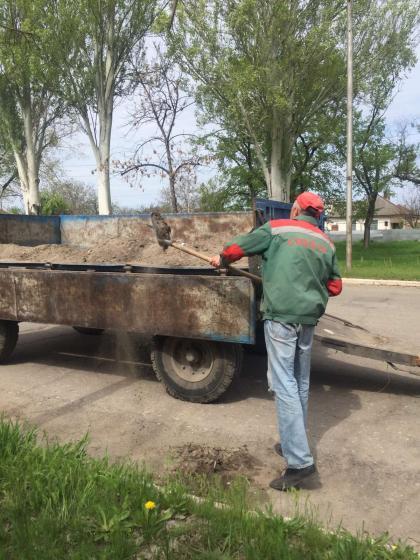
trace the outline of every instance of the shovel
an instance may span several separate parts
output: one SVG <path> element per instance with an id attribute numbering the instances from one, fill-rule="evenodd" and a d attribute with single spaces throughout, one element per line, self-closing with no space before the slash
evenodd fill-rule
<path id="1" fill-rule="evenodd" d="M 211 257 L 186 246 L 171 240 L 170 236 L 171 232 L 170 226 L 166 223 L 158 212 L 153 212 L 151 216 L 154 231 L 159 245 L 165 249 L 169 246 L 207 262 L 207 263 L 211 263 Z M 242 269 L 228 265 L 227 268 L 234 274 L 243 276 L 255 282 L 260 283 L 262 282 L 261 277 L 253 274 Z"/>

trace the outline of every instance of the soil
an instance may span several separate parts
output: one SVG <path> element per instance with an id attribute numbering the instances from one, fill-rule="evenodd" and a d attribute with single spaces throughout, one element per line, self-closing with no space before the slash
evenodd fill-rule
<path id="1" fill-rule="evenodd" d="M 181 446 L 172 448 L 171 453 L 175 460 L 175 464 L 172 470 L 185 475 L 190 475 L 199 474 L 206 475 L 217 474 L 221 476 L 222 480 L 228 481 L 236 476 L 241 475 L 249 480 L 253 480 L 262 464 L 256 457 L 251 455 L 245 445 L 237 448 L 224 448 L 207 446 L 191 443 Z"/>
<path id="2" fill-rule="evenodd" d="M 12 244 L 0 244 L 0 261 L 23 261 L 48 263 L 112 263 L 178 266 L 209 266 L 204 261 L 172 248 L 162 249 L 154 239 L 152 238 L 139 240 L 134 238 L 120 237 L 106 239 L 101 243 L 86 247 L 64 244 L 48 244 L 33 246 L 27 246 Z M 225 231 L 223 232 L 214 232 L 211 237 L 205 236 L 198 236 L 193 240 L 189 239 L 186 244 L 190 247 L 209 256 L 220 253 L 225 243 L 238 232 Z M 245 262 L 241 260 L 241 266 L 246 266 Z"/>

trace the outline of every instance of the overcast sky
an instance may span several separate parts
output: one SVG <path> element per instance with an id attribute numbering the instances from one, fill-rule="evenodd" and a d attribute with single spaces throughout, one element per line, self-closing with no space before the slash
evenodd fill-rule
<path id="1" fill-rule="evenodd" d="M 96 186 L 95 163 L 88 141 L 82 134 L 77 134 L 67 140 L 58 155 L 66 175 L 70 178 Z M 387 113 L 388 122 L 390 126 L 402 121 L 420 117 L 420 63 L 419 61 L 408 77 L 401 85 Z M 131 102 L 127 101 L 115 110 L 112 143 L 112 159 L 128 159 L 132 156 L 133 150 L 141 141 L 147 139 L 153 131 L 152 127 L 144 128 L 140 131 L 131 131 L 127 125 Z M 154 176 L 145 180 L 143 189 L 132 187 L 123 179 L 114 174 L 111 179 L 111 192 L 112 200 L 122 206 L 134 208 L 144 205 L 148 205 L 157 200 L 163 182 Z M 193 108 L 186 111 L 178 125 L 178 132 L 194 133 L 197 129 Z M 214 169 L 208 168 L 199 172 L 199 180 L 205 180 L 215 174 Z M 418 135 L 413 129 L 413 138 Z M 418 54 L 420 60 L 420 48 Z"/>

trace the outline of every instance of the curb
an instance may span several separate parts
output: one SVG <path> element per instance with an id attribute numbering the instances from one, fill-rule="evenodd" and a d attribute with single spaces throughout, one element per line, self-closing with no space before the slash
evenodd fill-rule
<path id="1" fill-rule="evenodd" d="M 394 286 L 403 287 L 420 288 L 420 281 L 410 281 L 396 280 L 374 279 L 350 278 L 343 277 L 343 284 L 354 285 L 361 285 L 384 286 Z"/>

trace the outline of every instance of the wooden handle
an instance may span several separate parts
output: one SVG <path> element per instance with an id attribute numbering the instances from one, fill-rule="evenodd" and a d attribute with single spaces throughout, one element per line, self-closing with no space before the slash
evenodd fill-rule
<path id="1" fill-rule="evenodd" d="M 196 257 L 209 263 L 211 263 L 211 258 L 207 255 L 185 246 L 172 241 L 169 245 L 179 250 Z M 248 278 L 256 282 L 262 283 L 262 278 L 258 276 L 239 268 L 233 267 L 228 264 L 228 269 L 237 274 Z"/>
<path id="2" fill-rule="evenodd" d="M 211 258 L 208 256 L 200 252 L 196 251 L 195 250 L 175 242 L 173 242 L 169 245 L 171 246 L 186 253 L 201 259 L 209 263 L 211 263 Z"/>

